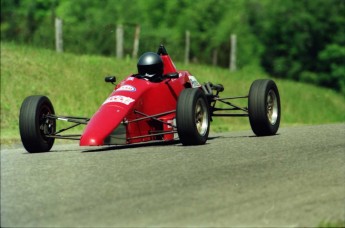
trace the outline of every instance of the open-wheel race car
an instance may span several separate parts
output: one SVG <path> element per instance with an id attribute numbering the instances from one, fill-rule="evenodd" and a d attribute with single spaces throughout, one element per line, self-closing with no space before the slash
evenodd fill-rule
<path id="1" fill-rule="evenodd" d="M 279 127 L 281 114 L 279 93 L 275 82 L 269 79 L 255 80 L 250 87 L 249 94 L 245 96 L 219 98 L 219 94 L 225 89 L 221 84 L 206 83 L 200 84 L 197 79 L 186 70 L 177 70 L 174 64 L 163 45 L 160 45 L 157 53 L 151 52 L 144 53 L 139 59 L 137 65 L 138 73 L 130 75 L 118 84 L 108 98 L 103 102 L 98 110 L 91 118 L 56 115 L 51 101 L 45 96 L 37 95 L 27 97 L 23 102 L 20 110 L 19 119 L 20 134 L 23 145 L 28 152 L 45 152 L 50 151 L 56 139 L 64 139 L 79 140 L 80 146 L 124 145 L 154 141 L 172 141 L 178 137 L 182 145 L 200 145 L 205 144 L 208 138 L 212 118 L 217 116 L 236 117 L 248 117 L 253 132 L 258 136 L 275 135 Z M 67 130 L 83 124 L 86 126 L 82 134 L 64 134 Z M 248 107 L 241 107 L 231 102 L 237 99 L 248 99 Z M 57 130 L 57 121 L 66 121 L 72 123 L 69 127 Z M 113 76 L 106 76 L 105 81 L 114 84 L 117 79 Z M 220 103 L 226 104 L 227 108 L 220 108 L 215 104 Z"/>

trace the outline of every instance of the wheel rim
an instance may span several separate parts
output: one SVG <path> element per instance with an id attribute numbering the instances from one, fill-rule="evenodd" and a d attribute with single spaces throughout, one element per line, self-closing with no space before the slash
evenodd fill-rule
<path id="1" fill-rule="evenodd" d="M 200 135 L 205 135 L 207 131 L 208 127 L 208 113 L 206 109 L 207 108 L 205 102 L 202 101 L 204 100 L 199 99 L 196 104 L 195 113 L 195 122 L 197 130 Z"/>
<path id="2" fill-rule="evenodd" d="M 273 125 L 275 124 L 278 118 L 278 103 L 276 93 L 273 91 L 275 90 L 270 90 L 267 97 L 267 115 L 269 122 Z"/>
<path id="3" fill-rule="evenodd" d="M 48 135 L 52 135 L 55 131 L 55 122 L 54 120 L 47 117 L 47 115 L 53 114 L 51 109 L 47 106 L 42 106 L 39 113 L 39 124 L 40 132 L 43 138 L 47 140 L 49 138 L 45 137 Z"/>

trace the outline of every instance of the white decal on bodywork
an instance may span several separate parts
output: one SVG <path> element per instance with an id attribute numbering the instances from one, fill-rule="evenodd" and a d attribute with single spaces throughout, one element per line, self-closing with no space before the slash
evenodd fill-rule
<path id="1" fill-rule="evenodd" d="M 136 91 L 136 88 L 130 85 L 124 85 L 120 87 L 116 90 L 119 91 L 127 91 L 132 92 Z"/>
<path id="2" fill-rule="evenodd" d="M 103 105 L 107 103 L 115 102 L 118 103 L 122 103 L 128 105 L 134 101 L 135 100 L 129 97 L 117 95 L 113 96 L 112 96 L 106 99 L 106 100 L 103 104 Z"/>
<path id="3" fill-rule="evenodd" d="M 200 84 L 194 76 L 188 76 L 192 87 L 193 88 L 201 87 L 201 85 Z"/>

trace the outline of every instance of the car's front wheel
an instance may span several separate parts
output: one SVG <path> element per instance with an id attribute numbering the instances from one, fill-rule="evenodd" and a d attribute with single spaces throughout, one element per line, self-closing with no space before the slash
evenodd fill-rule
<path id="1" fill-rule="evenodd" d="M 210 125 L 210 114 L 206 96 L 204 94 L 200 89 L 194 88 L 187 88 L 182 91 L 179 97 L 177 104 L 176 115 L 176 119 L 177 129 L 180 140 L 183 145 L 200 145 L 205 144 L 208 138 L 209 131 Z"/>
<path id="2" fill-rule="evenodd" d="M 253 82 L 250 88 L 248 102 L 248 107 L 249 119 L 251 127 L 254 133 L 258 136 L 263 136 L 274 135 L 278 130 L 280 123 L 281 114 L 280 99 L 278 89 L 274 81 L 266 79 L 261 79 Z"/>
<path id="3" fill-rule="evenodd" d="M 54 114 L 54 109 L 52 104 L 50 100 L 45 96 L 41 96 L 30 96 L 26 98 L 23 102 L 20 110 L 19 119 L 19 127 L 21 139 L 24 147 L 27 151 L 31 153 L 40 152 L 48 152 L 52 147 L 54 143 L 54 138 L 48 137 L 50 135 L 55 132 L 56 127 L 56 123 L 55 119 L 48 118 L 48 116 Z"/>

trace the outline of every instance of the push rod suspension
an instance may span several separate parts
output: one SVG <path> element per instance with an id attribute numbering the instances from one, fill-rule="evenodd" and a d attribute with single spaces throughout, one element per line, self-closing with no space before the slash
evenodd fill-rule
<path id="1" fill-rule="evenodd" d="M 234 107 L 238 110 L 241 110 L 245 112 L 248 112 L 248 109 L 247 108 L 238 106 L 231 103 L 227 101 L 223 100 L 217 100 L 228 105 Z"/>
<path id="2" fill-rule="evenodd" d="M 137 110 L 134 110 L 134 113 L 139 114 L 143 116 L 144 116 L 144 117 L 129 121 L 127 122 L 129 123 L 136 122 L 147 119 L 153 119 L 164 124 L 171 126 L 175 128 L 177 127 L 172 124 L 158 119 L 157 117 L 163 116 L 169 114 L 173 113 L 177 110 L 174 110 L 166 112 L 160 113 L 161 114 L 151 115 L 151 116 L 141 112 Z"/>
<path id="3" fill-rule="evenodd" d="M 91 118 L 81 117 L 64 116 L 60 116 L 52 115 L 51 114 L 46 116 L 48 118 L 64 121 L 70 122 L 83 124 L 87 124 L 87 123 L 90 119 Z"/>
<path id="4" fill-rule="evenodd" d="M 244 96 L 242 96 L 230 97 L 216 98 L 214 99 L 219 100 L 221 101 L 221 100 L 236 99 L 241 99 L 248 98 L 248 95 Z"/>
<path id="5" fill-rule="evenodd" d="M 78 126 L 82 124 L 81 123 L 78 123 L 74 124 L 66 128 L 62 129 L 58 131 L 51 135 L 56 135 L 60 133 L 61 133 L 70 129 Z"/>
<path id="6" fill-rule="evenodd" d="M 63 139 L 72 140 L 80 140 L 81 135 L 46 135 L 46 137 L 51 138 Z"/>
<path id="7" fill-rule="evenodd" d="M 248 117 L 248 114 L 214 114 L 211 116 L 220 117 Z"/>
<path id="8" fill-rule="evenodd" d="M 164 135 L 169 134 L 177 133 L 177 131 L 175 130 L 171 131 L 167 131 L 160 133 L 150 134 L 146 135 L 138 136 L 127 138 L 127 140 L 137 139 L 142 138 L 156 136 Z"/>

